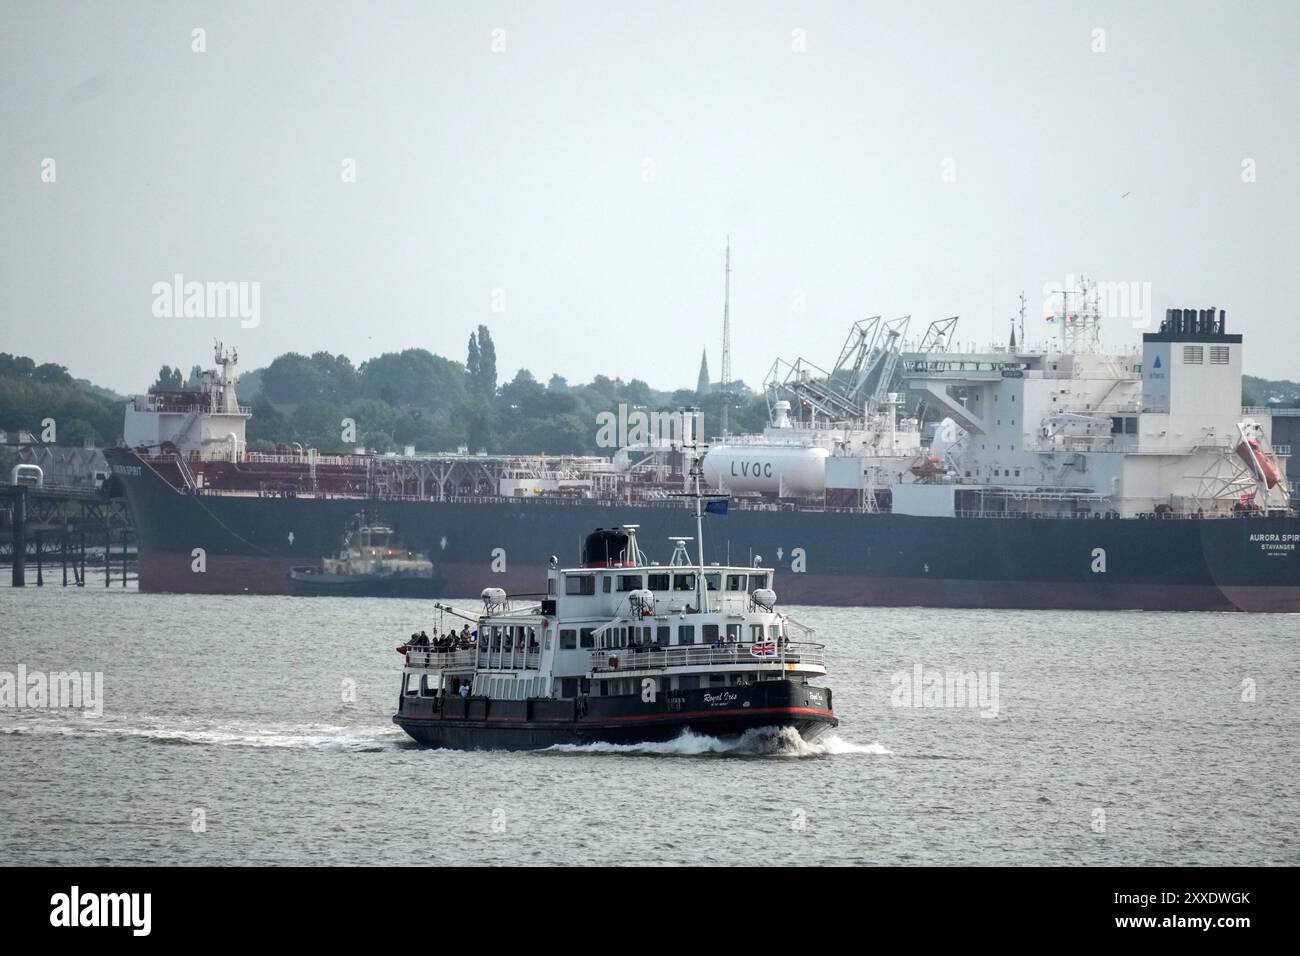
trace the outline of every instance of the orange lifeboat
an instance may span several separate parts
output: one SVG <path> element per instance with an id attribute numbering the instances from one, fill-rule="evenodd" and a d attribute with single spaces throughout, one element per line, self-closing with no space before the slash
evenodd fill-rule
<path id="1" fill-rule="evenodd" d="M 1267 488 L 1272 489 L 1278 484 L 1281 479 L 1280 471 L 1275 462 L 1264 453 L 1257 439 L 1252 438 L 1241 442 L 1236 447 L 1236 452 L 1250 468 L 1256 479 L 1266 482 Z"/>
<path id="2" fill-rule="evenodd" d="M 931 456 L 921 458 L 911 465 L 910 472 L 919 479 L 925 479 L 933 477 L 941 471 L 941 458 Z"/>

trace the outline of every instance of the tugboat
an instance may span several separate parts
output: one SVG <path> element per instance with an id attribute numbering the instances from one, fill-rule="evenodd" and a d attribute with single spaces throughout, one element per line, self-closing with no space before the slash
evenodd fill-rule
<path id="1" fill-rule="evenodd" d="M 824 646 L 813 642 L 813 631 L 777 611 L 772 571 L 756 559 L 753 567 L 704 565 L 702 503 L 706 497 L 700 493 L 697 467 L 694 492 L 698 557 L 693 563 L 687 550 L 690 537 L 672 537 L 675 547 L 667 565 L 649 562 L 638 546 L 636 524 L 594 531 L 585 538 L 581 567 L 565 569 L 551 556 L 544 599 L 513 601 L 502 588 L 484 588 L 482 613 L 464 612 L 439 604 L 437 609 L 464 617 L 476 630 L 429 644 L 420 639 L 396 648 L 405 658 L 395 723 L 420 744 L 437 748 L 530 750 L 575 743 L 635 743 L 671 740 L 686 731 L 726 738 L 759 728 L 793 728 L 807 741 L 838 725 L 829 690 L 811 682 L 826 675 Z"/>
<path id="2" fill-rule="evenodd" d="M 435 596 L 438 583 L 432 563 L 426 554 L 407 550 L 398 539 L 392 527 L 379 523 L 359 523 L 344 538 L 344 545 L 337 558 L 325 558 L 319 567 L 293 567 L 288 574 L 292 593 L 301 595 L 427 598 Z"/>

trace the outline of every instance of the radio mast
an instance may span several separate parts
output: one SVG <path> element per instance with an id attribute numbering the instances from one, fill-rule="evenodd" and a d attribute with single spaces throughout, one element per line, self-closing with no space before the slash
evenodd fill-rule
<path id="1" fill-rule="evenodd" d="M 722 434 L 725 440 L 728 430 L 728 418 L 730 398 L 731 370 L 729 301 L 730 251 L 728 234 L 726 244 L 724 280 L 723 343 L 722 347 L 720 392 L 722 399 Z"/>

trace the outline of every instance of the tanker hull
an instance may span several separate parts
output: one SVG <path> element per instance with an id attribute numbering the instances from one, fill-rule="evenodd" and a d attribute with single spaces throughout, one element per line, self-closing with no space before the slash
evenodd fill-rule
<path id="1" fill-rule="evenodd" d="M 1300 612 L 1300 519 L 1293 517 L 1143 520 L 928 517 L 828 511 L 736 510 L 706 520 L 706 545 L 719 562 L 748 563 L 757 559 L 782 570 L 781 603 L 823 605 Z M 335 548 L 338 529 L 366 503 L 354 498 L 284 498 L 182 494 L 123 449 L 108 453 L 131 505 L 139 542 L 141 590 L 186 593 L 287 593 L 290 571 Z M 384 500 L 383 512 L 411 547 L 427 552 L 439 570 L 442 597 L 475 595 L 487 580 L 516 594 L 534 590 L 555 550 L 562 563 L 579 559 L 583 537 L 594 528 L 638 523 L 641 544 L 653 560 L 667 561 L 670 538 L 691 522 L 684 508 L 672 501 L 628 505 L 593 500 L 495 499 L 474 502 Z"/>

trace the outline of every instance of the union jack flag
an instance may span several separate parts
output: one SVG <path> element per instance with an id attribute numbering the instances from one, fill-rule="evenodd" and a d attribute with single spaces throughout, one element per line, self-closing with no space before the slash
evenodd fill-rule
<path id="1" fill-rule="evenodd" d="M 757 658 L 776 656 L 777 648 L 776 641 L 758 641 L 751 645 L 751 655 Z"/>

